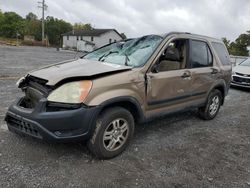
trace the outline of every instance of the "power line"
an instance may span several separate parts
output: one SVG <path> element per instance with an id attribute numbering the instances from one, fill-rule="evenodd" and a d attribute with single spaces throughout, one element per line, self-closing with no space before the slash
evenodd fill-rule
<path id="1" fill-rule="evenodd" d="M 39 3 L 38 8 L 41 8 L 42 10 L 42 44 L 44 44 L 44 38 L 45 40 L 44 33 L 45 29 L 44 22 L 44 15 L 45 9 L 46 11 L 48 7 L 45 3 L 45 0 L 43 0 L 40 2 L 39 0 L 38 5 Z"/>

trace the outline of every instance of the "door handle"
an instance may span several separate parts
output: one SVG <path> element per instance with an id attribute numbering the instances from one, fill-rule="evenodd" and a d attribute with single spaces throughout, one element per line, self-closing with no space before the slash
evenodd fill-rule
<path id="1" fill-rule="evenodd" d="M 184 72 L 181 77 L 183 78 L 187 78 L 191 77 L 191 74 L 187 72 Z"/>
<path id="2" fill-rule="evenodd" d="M 212 71 L 211 74 L 216 74 L 220 71 L 219 70 L 215 68 L 211 68 Z"/>

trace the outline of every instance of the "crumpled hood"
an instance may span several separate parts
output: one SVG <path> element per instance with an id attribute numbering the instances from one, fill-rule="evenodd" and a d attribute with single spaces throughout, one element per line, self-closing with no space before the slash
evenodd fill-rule
<path id="1" fill-rule="evenodd" d="M 125 66 L 112 64 L 104 62 L 95 61 L 86 59 L 77 59 L 79 60 L 68 61 L 59 63 L 44 67 L 40 69 L 32 71 L 27 75 L 35 76 L 33 77 L 41 78 L 48 81 L 46 84 L 49 85 L 54 85 L 63 80 L 69 78 L 85 77 L 89 77 L 106 73 L 114 72 L 124 70 L 129 70 L 133 68 L 131 67 Z"/>
<path id="2" fill-rule="evenodd" d="M 250 66 L 243 66 L 237 65 L 239 66 L 235 66 L 233 69 L 233 71 L 239 73 L 243 74 L 250 75 Z"/>

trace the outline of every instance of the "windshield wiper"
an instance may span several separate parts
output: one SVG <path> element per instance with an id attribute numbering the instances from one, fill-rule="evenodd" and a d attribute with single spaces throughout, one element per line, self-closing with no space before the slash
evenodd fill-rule
<path id="1" fill-rule="evenodd" d="M 129 62 L 130 60 L 127 54 L 125 53 L 124 52 L 125 58 L 124 66 L 125 64 L 125 66 L 129 66 L 128 64 L 128 60 Z"/>
<path id="2" fill-rule="evenodd" d="M 101 59 L 110 55 L 111 54 L 115 53 L 119 53 L 119 51 L 110 51 L 106 54 L 104 54 L 97 60 L 100 61 L 101 61 Z"/>

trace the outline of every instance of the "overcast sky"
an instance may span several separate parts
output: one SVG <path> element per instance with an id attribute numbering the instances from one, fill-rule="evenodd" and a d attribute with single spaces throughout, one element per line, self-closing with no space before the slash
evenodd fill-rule
<path id="1" fill-rule="evenodd" d="M 79 22 L 86 23 L 90 23 L 97 28 L 114 28 L 118 30 L 118 32 L 124 32 L 128 37 L 132 37 L 154 33 L 166 33 L 170 31 L 183 31 L 206 35 L 212 36 L 217 38 L 226 37 L 233 40 L 240 34 L 250 30 L 250 0 L 45 0 L 48 7 L 46 14 L 52 16 L 62 19 L 72 23 Z M 3 11 L 14 11 L 23 16 L 25 16 L 28 12 L 32 12 L 41 17 L 41 10 L 37 8 L 37 0 L 0 0 L 0 9 Z"/>

